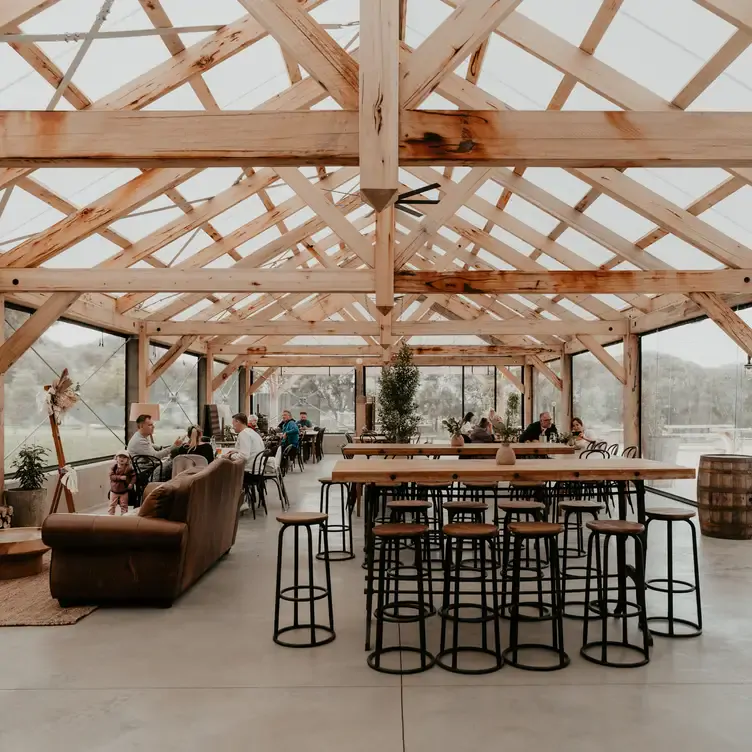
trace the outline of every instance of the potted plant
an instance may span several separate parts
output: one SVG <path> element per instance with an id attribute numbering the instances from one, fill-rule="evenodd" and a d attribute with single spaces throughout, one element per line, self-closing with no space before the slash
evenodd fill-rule
<path id="1" fill-rule="evenodd" d="M 403 343 L 392 363 L 384 368 L 379 383 L 379 412 L 381 420 L 381 428 L 389 443 L 409 443 L 412 437 L 416 434 L 420 420 L 416 398 L 420 380 L 420 372 L 413 362 L 411 349 Z"/>
<path id="2" fill-rule="evenodd" d="M 442 420 L 442 424 L 450 434 L 451 437 L 450 442 L 451 446 L 463 446 L 465 442 L 463 437 L 461 434 L 461 422 L 455 418 L 450 418 Z"/>
<path id="3" fill-rule="evenodd" d="M 512 465 L 516 463 L 516 454 L 510 444 L 518 439 L 520 431 L 519 422 L 520 395 L 516 391 L 508 395 L 506 406 L 504 419 L 498 422 L 497 432 L 501 440 L 502 444 L 496 455 L 496 463 L 502 465 Z"/>
<path id="4" fill-rule="evenodd" d="M 40 527 L 46 515 L 46 506 L 47 492 L 44 487 L 45 477 L 43 459 L 48 455 L 48 450 L 40 445 L 30 444 L 21 448 L 12 463 L 19 487 L 5 491 L 8 503 L 13 509 L 13 527 Z"/>

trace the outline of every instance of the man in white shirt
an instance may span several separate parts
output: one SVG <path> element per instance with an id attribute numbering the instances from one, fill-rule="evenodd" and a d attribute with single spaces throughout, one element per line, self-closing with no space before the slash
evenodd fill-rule
<path id="1" fill-rule="evenodd" d="M 253 463 L 256 456 L 265 450 L 264 442 L 258 433 L 252 429 L 248 427 L 248 421 L 247 416 L 243 413 L 239 413 L 233 416 L 232 421 L 233 429 L 237 435 L 237 440 L 234 448 L 230 454 L 235 453 L 243 457 L 245 461 L 245 472 L 251 472 L 253 467 Z"/>

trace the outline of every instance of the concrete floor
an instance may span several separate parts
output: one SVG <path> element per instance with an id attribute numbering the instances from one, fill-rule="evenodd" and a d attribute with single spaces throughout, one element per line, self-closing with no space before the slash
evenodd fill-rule
<path id="1" fill-rule="evenodd" d="M 378 674 L 367 667 L 363 647 L 364 623 L 363 573 L 358 560 L 332 564 L 337 640 L 313 651 L 278 648 L 271 640 L 278 505 L 273 499 L 269 519 L 242 517 L 237 543 L 230 554 L 169 610 L 102 608 L 73 627 L 0 629 L 0 750 L 82 752 L 246 750 L 284 752 L 288 750 L 408 752 L 479 749 L 483 744 L 507 750 L 553 749 L 620 752 L 666 748 L 692 752 L 750 750 L 748 714 L 752 708 L 752 543 L 700 539 L 705 631 L 698 640 L 656 640 L 649 666 L 623 671 L 594 666 L 579 658 L 581 623 L 566 621 L 566 647 L 573 660 L 567 669 L 552 673 L 531 673 L 506 666 L 497 673 L 475 677 L 453 675 L 436 667 L 424 674 L 402 678 Z M 318 478 L 330 469 L 333 459 L 287 478 L 294 509 L 310 509 L 318 504 Z M 650 571 L 663 565 L 661 532 L 651 533 Z M 677 558 L 680 573 L 690 572 L 684 537 Z M 658 497 L 648 497 L 649 506 L 667 506 Z M 431 626 L 431 646 L 437 642 L 436 618 Z M 356 549 L 362 545 L 362 533 L 357 529 Z"/>

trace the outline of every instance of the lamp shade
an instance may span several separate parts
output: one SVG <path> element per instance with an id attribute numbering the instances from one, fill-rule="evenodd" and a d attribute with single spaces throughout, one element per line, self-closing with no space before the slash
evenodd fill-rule
<path id="1" fill-rule="evenodd" d="M 129 420 L 134 423 L 140 415 L 149 415 L 155 421 L 160 419 L 160 404 L 140 403 L 132 403 L 130 409 Z"/>

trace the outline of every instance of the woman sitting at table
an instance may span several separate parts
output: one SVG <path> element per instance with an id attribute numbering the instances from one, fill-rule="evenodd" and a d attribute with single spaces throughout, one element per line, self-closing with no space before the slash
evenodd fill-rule
<path id="1" fill-rule="evenodd" d="M 460 432 L 464 437 L 469 437 L 475 426 L 473 422 L 474 413 L 468 412 L 464 417 L 461 425 Z"/>
<path id="2" fill-rule="evenodd" d="M 178 448 L 174 455 L 185 454 L 194 454 L 202 456 L 210 463 L 214 460 L 214 451 L 210 443 L 202 443 L 202 429 L 198 426 L 192 425 L 187 428 L 187 441 Z"/>
<path id="3" fill-rule="evenodd" d="M 492 423 L 485 417 L 479 421 L 478 425 L 474 428 L 470 434 L 470 439 L 472 443 L 490 443 L 495 441 Z"/>
<path id="4" fill-rule="evenodd" d="M 584 426 L 582 419 L 578 417 L 574 417 L 572 420 L 572 436 L 575 442 L 576 449 L 585 449 L 587 445 L 596 440 L 595 438 L 588 434 Z"/>

